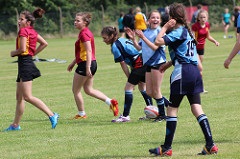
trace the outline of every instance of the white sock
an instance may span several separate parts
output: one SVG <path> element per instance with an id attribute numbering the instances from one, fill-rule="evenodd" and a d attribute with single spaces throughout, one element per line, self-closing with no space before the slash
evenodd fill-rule
<path id="1" fill-rule="evenodd" d="M 105 101 L 105 102 L 109 107 L 111 104 L 111 99 L 109 98 L 108 97 Z"/>
<path id="2" fill-rule="evenodd" d="M 81 116 L 82 116 L 86 115 L 85 111 L 80 111 L 77 113 Z"/>

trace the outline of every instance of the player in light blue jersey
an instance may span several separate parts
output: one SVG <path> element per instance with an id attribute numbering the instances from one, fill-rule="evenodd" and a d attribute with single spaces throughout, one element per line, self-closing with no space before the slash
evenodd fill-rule
<path id="1" fill-rule="evenodd" d="M 161 121 L 165 120 L 166 115 L 165 114 L 165 110 L 164 106 L 168 106 L 168 101 L 164 98 L 161 92 L 161 86 L 164 74 L 165 73 L 163 73 L 159 71 L 159 67 L 166 62 L 166 58 L 164 48 L 164 46 L 156 47 L 156 46 L 153 48 L 149 46 L 154 45 L 155 40 L 157 36 L 161 29 L 160 26 L 161 21 L 161 17 L 160 13 L 156 10 L 155 10 L 150 13 L 148 18 L 149 26 L 144 32 L 144 33 L 140 30 L 135 30 L 135 32 L 134 32 L 129 29 L 125 30 L 134 43 L 134 45 L 138 50 L 142 50 L 143 62 L 144 65 L 147 66 L 146 79 L 146 88 L 147 94 L 154 98 L 156 101 L 158 107 L 159 115 L 154 121 Z M 135 33 L 140 39 L 138 43 L 135 37 Z"/>
<path id="2" fill-rule="evenodd" d="M 160 67 L 160 71 L 163 72 L 172 65 L 175 66 L 171 76 L 170 85 L 170 102 L 167 108 L 166 129 L 165 141 L 164 144 L 156 148 L 148 150 L 152 154 L 162 156 L 172 156 L 172 143 L 176 128 L 177 124 L 177 120 L 178 109 L 182 100 L 184 96 L 187 96 L 193 114 L 196 118 L 201 128 L 205 138 L 206 143 L 203 149 L 198 155 L 215 154 L 218 152 L 218 148 L 215 144 L 213 140 L 209 122 L 207 117 L 204 113 L 201 105 L 201 101 L 200 94 L 203 90 L 202 80 L 198 66 L 198 61 L 196 49 L 196 42 L 192 35 L 187 23 L 186 14 L 185 8 L 183 4 L 179 3 L 174 3 L 169 6 L 170 12 L 169 10 L 170 19 L 162 28 L 156 39 L 155 44 L 158 46 L 164 45 L 168 46 L 171 59 L 171 62 L 168 62 Z"/>
<path id="3" fill-rule="evenodd" d="M 130 121 L 130 117 L 129 115 L 133 100 L 133 91 L 135 86 L 138 85 L 139 90 L 141 93 L 145 101 L 146 105 L 147 106 L 152 105 L 152 101 L 151 97 L 146 94 L 146 90 L 145 77 L 146 67 L 143 66 L 142 57 L 138 50 L 135 48 L 132 41 L 128 39 L 124 38 L 118 38 L 118 33 L 115 27 L 107 26 L 109 27 L 104 27 L 101 33 L 103 40 L 107 45 L 111 45 L 111 51 L 114 57 L 115 64 L 116 63 L 120 63 L 122 69 L 126 76 L 127 76 L 128 80 L 125 87 L 125 93 L 124 110 L 122 115 L 121 115 L 116 119 L 112 120 L 112 122 L 126 122 Z M 129 69 L 130 66 L 130 71 Z"/>

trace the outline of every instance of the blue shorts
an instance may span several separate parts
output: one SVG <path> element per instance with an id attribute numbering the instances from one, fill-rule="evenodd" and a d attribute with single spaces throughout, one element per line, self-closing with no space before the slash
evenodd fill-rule
<path id="1" fill-rule="evenodd" d="M 20 81 L 24 82 L 31 81 L 36 78 L 41 76 L 41 74 L 39 70 L 36 66 L 32 59 L 32 56 L 28 55 L 26 56 L 18 56 L 18 73 L 16 82 L 20 82 Z"/>
<path id="2" fill-rule="evenodd" d="M 86 61 L 78 63 L 78 66 L 75 71 L 77 74 L 84 76 L 86 76 Z M 96 61 L 92 61 L 91 64 L 90 70 L 91 70 L 92 75 L 94 75 L 96 73 L 97 69 L 97 62 Z"/>
<path id="3" fill-rule="evenodd" d="M 200 74 L 200 72 L 197 66 L 192 64 L 182 64 L 182 65 L 179 76 L 182 78 L 176 80 L 171 83 L 170 89 L 170 94 L 175 95 L 190 95 L 197 94 L 203 92 L 203 85 L 202 78 Z M 171 74 L 171 78 L 173 78 L 172 76 Z"/>

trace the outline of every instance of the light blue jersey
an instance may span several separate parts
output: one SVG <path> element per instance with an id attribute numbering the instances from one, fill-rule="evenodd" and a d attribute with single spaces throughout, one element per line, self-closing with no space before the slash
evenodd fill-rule
<path id="1" fill-rule="evenodd" d="M 142 52 L 143 64 L 148 66 L 152 66 L 166 62 L 166 57 L 164 49 L 164 47 L 160 47 L 155 51 L 150 48 L 141 38 L 139 44 L 140 45 L 142 46 Z M 149 28 L 145 31 L 144 32 L 145 37 L 150 41 L 153 43 L 154 43 L 157 36 L 161 29 L 160 27 L 159 27 L 155 29 L 151 29 Z"/>
<path id="2" fill-rule="evenodd" d="M 228 24 L 230 23 L 231 15 L 230 13 L 225 13 L 221 16 L 223 17 L 223 21 Z"/>
<path id="3" fill-rule="evenodd" d="M 138 59 L 139 59 L 140 54 L 139 52 L 134 46 L 133 42 L 125 38 L 119 38 L 119 39 L 115 41 L 112 45 L 111 52 L 112 52 L 114 56 L 114 61 L 117 62 L 115 63 L 124 61 L 125 63 L 131 67 L 135 67 L 136 63 L 136 62 L 140 62 L 135 60 Z"/>
<path id="4" fill-rule="evenodd" d="M 189 33 L 186 27 L 181 26 L 176 29 L 173 30 L 163 37 L 164 40 L 166 45 L 168 45 L 168 47 L 171 59 L 174 66 L 174 70 L 172 74 L 171 81 L 171 83 L 177 80 L 182 78 L 182 65 L 185 64 L 192 64 L 197 66 L 198 62 L 197 52 L 196 50 L 196 46 L 189 34 Z"/>
<path id="5" fill-rule="evenodd" d="M 173 30 L 163 37 L 166 45 L 168 45 L 168 47 L 171 59 L 173 63 L 173 64 L 177 61 L 181 64 L 186 63 L 190 63 L 196 65 L 198 64 L 197 52 L 196 51 L 196 46 L 189 34 L 187 29 L 185 27 L 181 26 L 178 28 Z"/>

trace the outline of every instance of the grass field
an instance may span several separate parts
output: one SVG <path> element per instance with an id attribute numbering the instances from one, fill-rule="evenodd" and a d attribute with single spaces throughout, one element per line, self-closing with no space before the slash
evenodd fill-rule
<path id="1" fill-rule="evenodd" d="M 67 72 L 67 67 L 74 57 L 74 48 L 75 38 L 67 39 L 48 39 L 49 46 L 37 57 L 45 59 L 52 59 L 54 58 L 67 61 L 66 63 L 48 62 L 41 62 L 35 63 L 40 70 L 43 76 L 33 81 L 33 94 L 43 100 L 54 112 L 58 112 L 60 115 L 59 123 L 55 130 L 52 130 L 48 118 L 40 111 L 30 104 L 26 103 L 26 109 L 21 124 L 22 130 L 15 132 L 0 132 L 0 158 L 7 158 L 11 159 L 20 158 L 59 158 L 64 159 L 68 158 L 75 159 L 132 158 L 136 159 L 149 158 L 154 158 L 148 154 L 148 149 L 156 147 L 164 142 L 165 128 L 165 122 L 159 123 L 153 123 L 150 121 L 138 121 L 138 117 L 143 116 L 144 101 L 136 87 L 134 94 L 134 100 L 131 112 L 131 122 L 127 123 L 111 123 L 113 116 L 104 102 L 92 98 L 84 94 L 85 105 L 88 118 L 85 120 L 70 120 L 78 112 L 71 91 L 73 72 Z M 202 103 L 204 110 L 208 117 L 210 122 L 214 139 L 219 148 L 219 154 L 205 157 L 196 155 L 202 148 L 205 142 L 200 128 L 196 120 L 190 111 L 190 108 L 186 99 L 183 100 L 179 111 L 178 124 L 173 144 L 173 154 L 172 158 L 181 159 L 203 158 L 226 159 L 235 159 L 240 158 L 240 133 L 239 110 L 240 102 L 239 98 L 240 94 L 240 68 L 239 55 L 233 60 L 229 70 L 224 69 L 223 62 L 230 52 L 235 42 L 235 39 L 223 39 L 223 33 L 211 33 L 220 43 L 219 48 L 208 41 L 205 52 L 203 79 L 207 94 L 202 94 Z M 15 96 L 17 68 L 16 59 L 9 56 L 10 51 L 15 48 L 15 41 L 0 41 L 1 52 L 0 57 L 0 129 L 2 130 L 8 127 L 11 123 L 14 117 L 15 107 Z M 109 46 L 105 45 L 100 37 L 96 37 L 96 45 L 98 65 L 98 70 L 95 76 L 95 83 L 94 87 L 102 91 L 110 97 L 118 99 L 121 114 L 123 109 L 124 95 L 124 87 L 126 79 L 119 65 L 114 63 Z M 169 78 L 172 68 L 166 72 L 162 88 L 163 94 L 169 98 Z"/>

